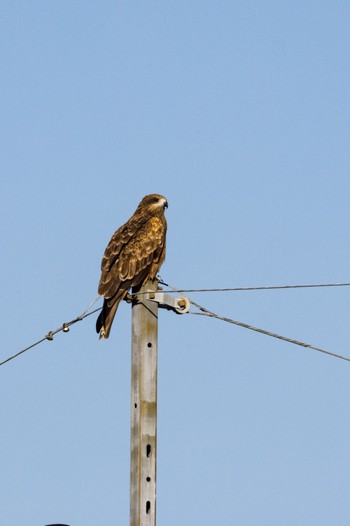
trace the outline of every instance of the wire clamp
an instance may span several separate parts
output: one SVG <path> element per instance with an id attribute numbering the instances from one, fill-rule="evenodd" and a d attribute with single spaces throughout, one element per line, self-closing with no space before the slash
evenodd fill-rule
<path id="1" fill-rule="evenodd" d="M 185 296 L 174 297 L 164 292 L 152 292 L 147 295 L 148 300 L 157 302 L 160 308 L 164 308 L 168 310 L 172 310 L 179 314 L 184 314 L 190 311 L 190 303 L 189 299 Z"/>

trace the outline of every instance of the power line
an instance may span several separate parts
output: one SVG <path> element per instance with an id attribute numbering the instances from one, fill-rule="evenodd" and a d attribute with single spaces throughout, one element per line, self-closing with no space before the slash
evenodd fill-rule
<path id="1" fill-rule="evenodd" d="M 173 293 L 204 292 L 248 291 L 283 289 L 315 288 L 324 287 L 341 287 L 350 286 L 349 282 L 340 283 L 304 284 L 269 286 L 247 287 L 221 288 L 191 289 L 178 289 L 165 282 L 159 277 L 158 282 L 163 285 L 169 288 L 166 292 Z M 225 317 L 221 316 L 210 311 L 204 307 L 189 299 L 190 303 L 202 311 L 201 312 L 187 313 L 189 314 L 213 317 L 232 324 L 251 330 L 307 348 L 315 350 L 343 360 L 350 361 L 350 358 L 325 350 L 297 340 L 293 339 L 262 329 Z M 101 307 L 90 312 L 91 307 L 101 298 L 98 295 L 90 304 L 81 315 L 68 322 L 64 323 L 57 329 L 48 332 L 48 334 L 39 340 L 9 357 L 0 363 L 1 366 L 41 343 L 47 340 L 53 340 L 54 335 L 62 331 L 68 333 L 70 326 L 101 310 Z M 137 295 L 142 294 L 138 291 Z"/>
<path id="2" fill-rule="evenodd" d="M 214 288 L 192 289 L 177 289 L 172 287 L 168 284 L 161 280 L 160 279 L 159 283 L 172 289 L 166 292 L 173 293 L 212 292 L 220 292 L 243 291 L 253 291 L 268 290 L 291 289 L 311 288 L 332 287 L 341 287 L 350 286 L 350 283 L 347 282 L 343 283 L 333 283 L 311 284 L 302 284 L 280 285 L 245 287 L 221 288 Z"/>
<path id="3" fill-rule="evenodd" d="M 54 335 L 62 331 L 68 333 L 70 326 L 82 320 L 100 310 L 102 308 L 98 308 L 90 312 L 91 307 L 97 302 L 100 297 L 97 297 L 87 308 L 81 315 L 68 322 L 64 323 L 58 328 L 52 331 L 49 331 L 48 334 L 39 340 L 25 348 L 1 362 L 0 361 L 0 366 L 1 366 L 17 357 L 27 351 L 45 341 L 45 340 L 52 341 L 54 337 Z"/>

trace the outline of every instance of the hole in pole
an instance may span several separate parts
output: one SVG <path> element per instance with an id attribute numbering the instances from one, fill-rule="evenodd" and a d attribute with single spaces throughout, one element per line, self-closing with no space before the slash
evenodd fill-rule
<path id="1" fill-rule="evenodd" d="M 151 481 L 151 479 L 148 475 L 148 477 L 146 477 L 146 481 L 149 482 Z"/>
<path id="2" fill-rule="evenodd" d="M 149 514 L 150 512 L 151 505 L 150 501 L 146 501 L 146 514 Z"/>
<path id="3" fill-rule="evenodd" d="M 135 402 L 134 407 L 137 408 L 137 403 L 136 404 Z"/>
<path id="4" fill-rule="evenodd" d="M 147 458 L 149 458 L 151 453 L 151 445 L 149 444 L 147 444 L 146 449 L 146 454 Z"/>
<path id="5" fill-rule="evenodd" d="M 149 349 L 150 348 L 152 347 L 152 343 L 150 342 L 149 341 L 147 345 Z"/>

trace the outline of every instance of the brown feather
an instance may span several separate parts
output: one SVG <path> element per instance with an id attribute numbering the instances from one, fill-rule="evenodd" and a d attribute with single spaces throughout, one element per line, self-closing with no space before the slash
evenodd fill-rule
<path id="1" fill-rule="evenodd" d="M 166 235 L 167 225 L 163 209 L 168 205 L 166 199 L 158 194 L 151 194 L 143 198 L 135 212 L 127 222 L 114 233 L 105 251 L 101 265 L 101 278 L 99 283 L 98 292 L 105 298 L 102 310 L 96 324 L 96 329 L 101 338 L 108 338 L 114 317 L 121 300 L 124 299 L 130 288 L 140 288 L 144 282 L 155 278 L 165 258 L 166 246 Z"/>

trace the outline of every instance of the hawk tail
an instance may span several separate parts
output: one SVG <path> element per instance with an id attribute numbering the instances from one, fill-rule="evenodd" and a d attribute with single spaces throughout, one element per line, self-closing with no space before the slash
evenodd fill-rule
<path id="1" fill-rule="evenodd" d="M 107 339 L 109 336 L 112 324 L 118 307 L 120 302 L 123 298 L 126 293 L 116 297 L 112 299 L 106 300 L 105 298 L 103 305 L 102 310 L 99 315 L 96 322 L 96 332 L 99 333 L 99 339 L 103 338 Z"/>

